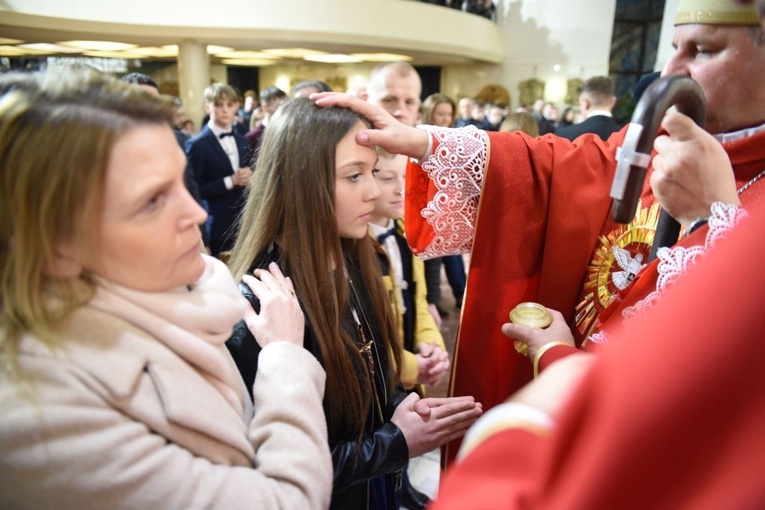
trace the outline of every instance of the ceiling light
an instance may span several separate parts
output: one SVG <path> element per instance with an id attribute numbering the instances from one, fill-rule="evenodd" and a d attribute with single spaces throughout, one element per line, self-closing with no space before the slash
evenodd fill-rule
<path id="1" fill-rule="evenodd" d="M 358 63 L 363 61 L 359 58 L 348 55 L 342 54 L 327 54 L 325 55 L 310 55 L 303 58 L 306 60 L 315 62 L 328 63 Z"/>
<path id="2" fill-rule="evenodd" d="M 223 51 L 225 52 L 215 53 L 215 56 L 220 58 L 235 59 L 247 59 L 270 60 L 276 59 L 277 57 L 263 52 L 255 51 Z"/>
<path id="3" fill-rule="evenodd" d="M 283 48 L 281 49 L 266 49 L 262 52 L 278 57 L 287 58 L 304 58 L 311 55 L 326 55 L 329 53 L 322 51 L 300 48 Z"/>
<path id="4" fill-rule="evenodd" d="M 37 51 L 45 54 L 68 53 L 82 53 L 83 49 L 77 49 L 59 45 L 55 44 L 43 43 L 34 43 L 30 44 L 22 44 L 17 47 L 25 48 Z"/>
<path id="5" fill-rule="evenodd" d="M 109 41 L 102 41 L 74 40 L 72 41 L 65 41 L 57 43 L 64 46 L 94 51 L 118 51 L 135 48 L 136 44 L 131 44 Z"/>
<path id="6" fill-rule="evenodd" d="M 0 37 L 0 45 L 13 45 L 22 43 L 25 41 L 15 39 L 7 38 Z"/>
<path id="7" fill-rule="evenodd" d="M 233 48 L 229 47 L 220 46 L 212 45 L 207 45 L 206 50 L 208 54 L 213 54 L 228 51 L 233 51 Z M 161 48 L 178 53 L 179 49 L 179 45 L 166 45 L 161 47 Z"/>
<path id="8" fill-rule="evenodd" d="M 216 54 L 225 52 L 234 51 L 234 49 L 230 47 L 221 46 L 213 45 L 207 45 L 207 53 L 210 54 Z"/>
<path id="9" fill-rule="evenodd" d="M 386 62 L 407 61 L 411 61 L 412 57 L 404 55 L 388 53 L 353 53 L 352 56 L 368 62 Z"/>
<path id="10" fill-rule="evenodd" d="M 179 52 L 158 47 L 139 47 L 130 50 L 131 54 L 147 57 L 164 58 L 171 57 L 177 57 Z"/>
<path id="11" fill-rule="evenodd" d="M 277 62 L 273 60 L 255 59 L 223 59 L 221 62 L 224 64 L 229 65 L 248 66 L 255 67 L 272 65 Z"/>
<path id="12" fill-rule="evenodd" d="M 85 56 L 100 58 L 105 58 L 128 59 L 138 59 L 145 58 L 145 55 L 141 55 L 135 54 L 129 51 L 89 51 L 82 54 Z"/>
<path id="13" fill-rule="evenodd" d="M 37 55 L 46 54 L 46 52 L 29 49 L 22 48 L 17 46 L 0 45 L 0 56 L 16 56 Z"/>

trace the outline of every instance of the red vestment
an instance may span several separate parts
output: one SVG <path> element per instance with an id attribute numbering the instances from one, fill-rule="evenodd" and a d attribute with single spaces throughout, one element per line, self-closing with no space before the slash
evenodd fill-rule
<path id="1" fill-rule="evenodd" d="M 662 296 L 661 305 L 646 312 L 629 327 L 614 332 L 615 341 L 598 355 L 598 359 L 563 411 L 554 430 L 546 438 L 516 427 L 500 428 L 449 469 L 442 482 L 432 510 L 538 508 L 553 509 L 752 509 L 765 507 L 765 485 L 761 482 L 765 466 L 765 384 L 762 304 L 765 300 L 765 273 L 760 258 L 765 249 L 765 208 L 761 202 L 716 248 L 710 251 Z"/>
<path id="2" fill-rule="evenodd" d="M 726 237 L 739 221 L 746 216 L 746 210 L 760 202 L 765 188 L 765 179 L 758 178 L 739 196 L 743 207 L 714 203 L 711 208 L 712 213 L 706 226 L 683 239 L 674 246 L 660 249 L 657 258 L 640 270 L 628 287 L 614 296 L 607 308 L 600 314 L 593 334 L 588 337 L 589 342 L 582 349 L 595 353 L 610 342 L 612 330 L 628 326 L 638 317 L 661 302 L 663 295 L 669 287 L 684 277 L 685 273 Z M 540 372 L 561 358 L 579 352 L 578 348 L 567 345 L 559 344 L 540 351 L 534 360 L 535 372 Z"/>
<path id="3" fill-rule="evenodd" d="M 615 150 L 622 142 L 626 128 L 605 142 L 590 134 L 573 142 L 553 136 L 533 138 L 521 133 L 488 133 L 488 161 L 480 162 L 463 154 L 473 150 L 468 143 L 449 144 L 449 131 L 434 131 L 435 149 L 420 165 L 431 173 L 430 177 L 412 162 L 407 172 L 406 209 L 407 238 L 415 253 L 436 256 L 453 253 L 449 248 L 471 249 L 470 240 L 458 239 L 465 228 L 450 228 L 461 218 L 475 224 L 466 294 L 455 348 L 449 395 L 472 395 L 488 409 L 501 402 L 533 377 L 531 363 L 515 352 L 512 342 L 501 333 L 501 325 L 508 320 L 508 312 L 521 301 L 534 301 L 561 312 L 572 325 L 580 343 L 594 328 L 598 315 L 618 291 L 611 276 L 620 270 L 612 253 L 615 248 L 627 250 L 633 259 L 647 260 L 659 211 L 647 177 L 635 221 L 630 226 L 618 225 L 611 219 L 609 193 L 615 170 Z M 765 167 L 765 133 L 724 144 L 733 165 L 738 185 L 743 185 Z M 478 211 L 465 210 L 460 199 L 449 201 L 445 197 L 468 187 L 457 174 L 466 171 L 480 198 L 469 195 L 466 200 Z M 463 207 L 459 215 L 422 214 L 429 202 L 438 210 Z M 453 459 L 459 444 L 448 444 L 446 459 Z M 482 176 L 477 176 L 476 166 L 485 162 Z M 458 181 L 459 186 L 443 186 L 449 180 Z M 468 171 L 459 166 L 469 159 Z M 434 243 L 445 249 L 432 250 Z"/>

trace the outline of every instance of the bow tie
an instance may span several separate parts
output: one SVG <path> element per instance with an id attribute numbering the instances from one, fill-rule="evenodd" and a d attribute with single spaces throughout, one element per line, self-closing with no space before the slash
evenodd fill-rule
<path id="1" fill-rule="evenodd" d="M 396 234 L 397 230 L 397 228 L 394 224 L 394 227 L 393 227 L 388 230 L 377 236 L 377 241 L 382 245 L 387 238 Z"/>
<path id="2" fill-rule="evenodd" d="M 228 136 L 233 136 L 234 134 L 233 129 L 232 131 L 226 132 L 219 134 L 219 138 L 222 139 Z"/>

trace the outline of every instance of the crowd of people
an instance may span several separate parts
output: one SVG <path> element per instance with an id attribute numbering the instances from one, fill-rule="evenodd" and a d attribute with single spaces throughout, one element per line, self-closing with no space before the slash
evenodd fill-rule
<path id="1" fill-rule="evenodd" d="M 613 79 L 606 76 L 593 76 L 584 82 L 578 91 L 578 103 L 574 105 L 566 105 L 561 112 L 556 103 L 539 98 L 529 105 L 521 105 L 511 112 L 509 105 L 501 102 L 487 102 L 475 97 L 465 96 L 460 97 L 455 104 L 451 98 L 444 99 L 452 102 L 455 113 L 453 127 L 464 127 L 470 125 L 485 131 L 513 131 L 520 130 L 534 137 L 551 133 L 572 140 L 585 133 L 595 133 L 605 140 L 611 134 L 620 130 L 622 126 L 613 117 L 612 111 L 616 102 Z M 425 100 L 423 104 L 423 122 L 428 123 L 426 116 Z"/>
<path id="2" fill-rule="evenodd" d="M 117 79 L 89 69 L 58 67 L 0 75 L 0 464 L 0 505 L 4 508 L 425 508 L 757 508 L 763 505 L 761 440 L 765 417 L 759 313 L 765 277 L 757 264 L 765 221 L 765 28 L 765 0 L 680 0 L 675 20 L 674 53 L 663 74 L 693 77 L 707 101 L 704 127 L 679 112 L 664 113 L 651 155 L 627 155 L 617 149 L 636 127 L 612 125 L 613 85 L 602 76 L 585 81 L 578 99 L 584 121 L 543 135 L 553 114 L 546 108 L 472 116 L 476 101 L 434 93 L 420 105 L 421 79 L 409 63 L 380 64 L 370 75 L 365 96 L 331 92 L 319 79 L 301 83 L 289 97 L 281 90 L 263 89 L 263 117 L 229 85 L 214 83 L 203 92 L 208 119 L 195 136 L 183 131 L 178 100 L 160 95 L 151 78 L 135 75 Z M 440 314 L 421 258 L 443 263 L 470 251 L 470 264 L 457 272 L 461 330 L 451 357 L 438 330 Z M 609 192 L 619 158 L 645 165 L 648 175 L 633 222 L 618 225 L 611 217 Z M 407 461 L 442 445 L 448 466 L 436 501 L 423 500 L 407 479 Z M 660 209 L 684 227 L 682 240 L 648 259 Z M 507 321 L 508 309 L 528 300 L 546 307 L 553 321 L 544 329 Z M 450 397 L 428 397 L 428 388 L 450 376 Z M 260 126 L 256 148 L 244 135 Z"/>
<path id="3" fill-rule="evenodd" d="M 438 5 L 459 10 L 487 18 L 493 21 L 496 20 L 496 6 L 493 0 L 420 0 L 426 3 Z"/>

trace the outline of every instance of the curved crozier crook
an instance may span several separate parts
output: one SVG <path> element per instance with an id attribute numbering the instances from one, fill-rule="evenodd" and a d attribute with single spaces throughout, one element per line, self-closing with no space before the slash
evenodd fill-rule
<path id="1" fill-rule="evenodd" d="M 622 146 L 617 149 L 617 166 L 610 195 L 613 199 L 612 212 L 614 220 L 621 223 L 629 223 L 634 219 L 644 182 L 655 137 L 658 133 L 662 118 L 669 107 L 674 106 L 680 112 L 690 117 L 700 126 L 704 126 L 706 110 L 705 97 L 699 85 L 692 79 L 686 76 L 670 75 L 658 79 L 647 88 L 636 106 Z M 678 239 L 680 227 L 679 223 L 663 210 L 659 218 L 657 229 L 649 260 L 653 260 L 659 247 L 674 245 Z"/>

